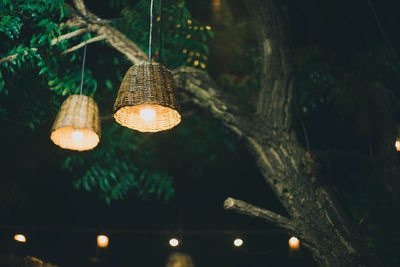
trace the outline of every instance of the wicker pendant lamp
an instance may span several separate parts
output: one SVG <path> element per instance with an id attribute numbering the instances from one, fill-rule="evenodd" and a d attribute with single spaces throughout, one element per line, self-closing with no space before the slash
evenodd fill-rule
<path id="1" fill-rule="evenodd" d="M 75 94 L 68 97 L 63 103 L 53 125 L 51 135 L 51 139 L 54 143 L 62 148 L 81 151 L 90 150 L 97 146 L 100 140 L 100 123 L 97 104 L 93 99 L 87 96 Z"/>
<path id="2" fill-rule="evenodd" d="M 50 137 L 53 142 L 62 148 L 67 149 L 81 151 L 90 150 L 97 146 L 100 140 L 100 122 L 98 110 L 98 107 L 95 101 L 91 98 L 82 94 L 85 61 L 86 55 L 86 41 L 85 39 L 84 53 L 82 67 L 82 72 L 80 94 L 71 95 L 64 101 L 58 113 L 52 128 Z"/>
<path id="3" fill-rule="evenodd" d="M 176 93 L 176 86 L 171 73 L 167 68 L 158 63 L 151 62 L 151 46 L 152 18 L 153 0 L 151 0 L 150 15 L 149 59 L 149 62 L 142 62 L 131 67 L 126 73 L 119 90 L 114 106 L 114 117 L 117 122 L 123 126 L 143 132 L 157 132 L 170 129 L 179 124 L 181 120 L 181 116 L 178 111 L 179 105 Z"/>

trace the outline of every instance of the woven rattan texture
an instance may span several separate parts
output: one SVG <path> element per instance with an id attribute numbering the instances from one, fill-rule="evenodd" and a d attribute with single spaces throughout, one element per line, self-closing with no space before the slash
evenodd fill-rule
<path id="1" fill-rule="evenodd" d="M 58 113 L 52 128 L 51 139 L 55 144 L 63 148 L 80 151 L 93 149 L 99 142 L 101 133 L 99 116 L 97 103 L 92 98 L 82 95 L 70 95 L 63 103 Z M 78 135 L 79 138 L 73 138 L 73 133 L 78 130 L 81 134 Z"/>
<path id="2" fill-rule="evenodd" d="M 179 107 L 176 91 L 176 86 L 171 73 L 168 69 L 158 63 L 144 62 L 133 66 L 126 73 L 119 90 L 114 106 L 114 117 L 117 122 L 126 127 L 143 132 L 156 132 L 170 129 L 180 123 L 181 117 L 178 111 Z M 140 110 L 144 108 L 152 108 L 157 113 L 153 121 L 144 121 L 140 116 Z"/>

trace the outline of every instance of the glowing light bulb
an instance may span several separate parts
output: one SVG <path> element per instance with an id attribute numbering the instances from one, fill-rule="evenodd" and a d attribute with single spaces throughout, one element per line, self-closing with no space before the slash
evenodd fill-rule
<path id="1" fill-rule="evenodd" d="M 396 141 L 395 144 L 395 148 L 396 146 L 397 151 L 400 151 L 400 141 Z"/>
<path id="2" fill-rule="evenodd" d="M 239 247 L 243 245 L 243 240 L 239 238 L 238 238 L 236 239 L 235 239 L 233 243 L 234 243 L 234 246 Z"/>
<path id="3" fill-rule="evenodd" d="M 26 237 L 22 234 L 15 234 L 14 236 L 14 240 L 18 241 L 19 242 L 25 243 L 26 241 Z"/>
<path id="4" fill-rule="evenodd" d="M 109 243 L 109 238 L 105 235 L 98 235 L 97 238 L 97 246 L 103 248 L 107 247 Z"/>
<path id="5" fill-rule="evenodd" d="M 175 238 L 171 238 L 169 241 L 170 246 L 175 247 L 179 245 L 179 240 Z"/>
<path id="6" fill-rule="evenodd" d="M 289 245 L 291 249 L 299 249 L 300 245 L 300 243 L 299 239 L 295 237 L 291 237 L 289 240 Z"/>
<path id="7" fill-rule="evenodd" d="M 153 109 L 149 108 L 144 108 L 140 110 L 140 116 L 144 121 L 149 122 L 155 119 L 156 115 L 156 113 Z"/>
<path id="8" fill-rule="evenodd" d="M 83 133 L 80 131 L 78 130 L 76 130 L 72 132 L 72 139 L 77 142 L 78 142 L 82 141 L 83 137 Z"/>

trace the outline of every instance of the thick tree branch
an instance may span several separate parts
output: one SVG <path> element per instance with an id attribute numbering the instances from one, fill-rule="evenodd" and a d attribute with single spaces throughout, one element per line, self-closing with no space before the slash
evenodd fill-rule
<path id="1" fill-rule="evenodd" d="M 237 106 L 228 99 L 222 95 L 222 91 L 206 72 L 189 67 L 179 67 L 173 71 L 173 76 L 178 88 L 190 94 L 193 102 L 205 110 L 209 111 L 217 118 L 227 126 L 234 130 L 240 135 L 243 135 L 236 127 L 239 118 L 232 113 L 237 112 Z"/>
<path id="2" fill-rule="evenodd" d="M 286 128 L 290 127 L 291 120 L 293 71 L 289 46 L 288 44 L 286 26 L 282 18 L 282 11 L 275 0 L 245 0 L 246 6 L 255 25 L 256 36 L 258 39 L 259 49 L 262 60 L 261 91 L 260 89 L 257 105 L 257 113 L 269 120 L 274 127 Z"/>
<path id="3" fill-rule="evenodd" d="M 227 210 L 232 210 L 245 215 L 249 216 L 263 219 L 275 225 L 291 232 L 295 232 L 295 227 L 294 222 L 287 218 L 283 216 L 267 210 L 261 208 L 250 204 L 243 201 L 232 198 L 227 198 L 224 202 L 224 208 Z"/>

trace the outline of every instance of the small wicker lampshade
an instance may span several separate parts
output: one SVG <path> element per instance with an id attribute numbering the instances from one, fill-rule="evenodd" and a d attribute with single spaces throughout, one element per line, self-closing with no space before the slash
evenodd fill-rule
<path id="1" fill-rule="evenodd" d="M 166 267 L 195 267 L 194 263 L 190 255 L 182 253 L 174 253 L 169 256 L 169 257 L 166 264 Z"/>
<path id="2" fill-rule="evenodd" d="M 92 98 L 82 95 L 70 95 L 63 103 L 53 125 L 50 138 L 54 143 L 62 148 L 81 151 L 93 149 L 99 143 L 100 137 L 100 123 L 97 104 Z"/>
<path id="3" fill-rule="evenodd" d="M 170 71 L 159 63 L 148 62 L 144 62 L 133 66 L 126 73 L 119 90 L 114 106 L 114 117 L 117 122 L 123 126 L 143 132 L 156 132 L 170 129 L 179 124 L 181 120 L 181 116 L 178 111 L 179 106 L 176 94 L 176 86 Z"/>

